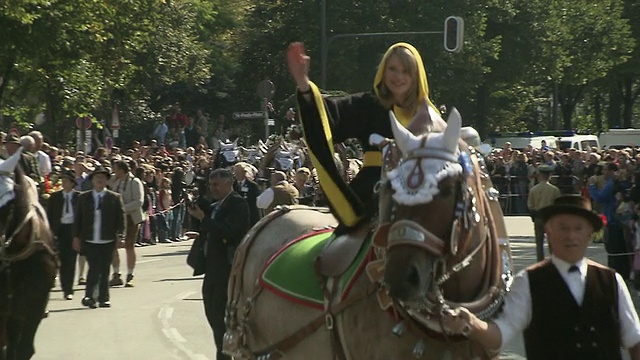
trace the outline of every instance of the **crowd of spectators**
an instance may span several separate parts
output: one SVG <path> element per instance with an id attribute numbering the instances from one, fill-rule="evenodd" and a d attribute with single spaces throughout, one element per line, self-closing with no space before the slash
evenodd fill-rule
<path id="1" fill-rule="evenodd" d="M 609 265 L 617 270 L 625 279 L 634 278 L 637 288 L 640 288 L 640 276 L 635 276 L 635 272 L 640 271 L 640 256 L 635 254 L 640 246 L 640 234 L 638 220 L 640 212 L 640 147 L 619 149 L 601 149 L 593 148 L 587 151 L 583 151 L 571 148 L 566 150 L 533 148 L 513 149 L 509 142 L 502 148 L 496 148 L 486 157 L 487 167 L 494 184 L 501 194 L 500 199 L 505 214 L 515 214 L 528 215 L 527 201 L 531 188 L 538 183 L 541 166 L 550 171 L 549 182 L 558 187 L 562 194 L 579 194 L 591 200 L 593 208 L 605 218 L 607 225 L 600 237 L 604 243 L 609 256 Z"/>
<path id="2" fill-rule="evenodd" d="M 215 158 L 221 143 L 233 139 L 237 134 L 226 125 L 223 114 L 212 120 L 199 109 L 189 118 L 177 106 L 150 130 L 150 139 L 134 141 L 128 146 L 96 149 L 92 154 L 50 145 L 42 134 L 35 131 L 21 137 L 0 132 L 0 157 L 5 158 L 22 146 L 24 150 L 21 165 L 27 174 L 38 182 L 44 200 L 52 192 L 60 189 L 60 174 L 65 170 L 74 170 L 78 179 L 76 189 L 85 191 L 91 189 L 91 182 L 86 180 L 93 169 L 100 166 L 110 169 L 113 161 L 124 160 L 130 164 L 131 172 L 143 182 L 145 191 L 144 208 L 146 219 L 141 228 L 136 246 L 180 241 L 185 231 L 197 226 L 187 212 L 184 204 L 190 197 L 194 201 L 209 202 L 207 179 L 209 173 L 215 169 Z M 579 150 L 570 148 L 562 150 L 547 147 L 515 149 L 507 142 L 503 148 L 494 148 L 486 157 L 487 170 L 500 194 L 500 202 L 505 214 L 529 215 L 528 198 L 531 188 L 538 183 L 541 165 L 550 172 L 549 183 L 557 186 L 562 194 L 576 193 L 592 199 L 593 208 L 606 216 L 608 226 L 603 238 L 611 253 L 634 253 L 636 245 L 635 239 L 640 232 L 636 230 L 640 199 L 640 148 Z M 242 161 L 236 174 L 246 174 L 246 179 L 259 185 L 249 202 L 261 213 L 273 208 L 275 199 L 296 198 L 295 203 L 326 205 L 321 192 L 315 185 L 313 170 L 305 167 L 291 175 L 276 173 L 263 162 L 258 168 Z M 617 230 L 624 240 L 617 245 L 606 241 Z M 236 182 L 236 190 L 247 197 L 242 175 Z M 627 259 L 629 268 L 618 271 L 631 274 L 631 268 L 640 270 L 640 258 L 636 267 Z M 281 194 L 274 196 L 274 189 Z"/>
<path id="3" fill-rule="evenodd" d="M 88 178 L 92 171 L 99 166 L 113 172 L 112 163 L 120 159 L 128 162 L 133 175 L 142 181 L 145 192 L 143 208 L 146 220 L 141 227 L 136 247 L 181 241 L 186 231 L 193 229 L 197 226 L 187 212 L 184 204 L 188 199 L 205 204 L 211 201 L 207 183 L 208 174 L 215 169 L 215 159 L 221 144 L 236 139 L 238 130 L 227 125 L 223 114 L 212 120 L 199 109 L 191 116 L 184 115 L 179 106 L 175 106 L 171 113 L 152 126 L 149 139 L 135 140 L 128 146 L 99 147 L 91 153 L 61 146 L 52 146 L 41 132 L 35 131 L 20 137 L 0 131 L 0 158 L 6 158 L 22 147 L 21 168 L 37 183 L 44 203 L 52 192 L 61 190 L 61 174 L 66 170 L 73 170 L 77 176 L 76 189 L 82 191 L 92 190 L 92 185 Z M 255 166 L 241 161 L 238 166 L 249 180 L 258 184 L 257 193 L 253 197 L 250 205 L 255 208 L 257 196 L 269 189 L 266 195 L 261 198 L 261 212 L 274 208 L 280 196 L 273 197 L 272 184 L 277 191 L 281 186 L 283 180 L 296 189 L 295 194 L 289 186 L 286 190 L 296 196 L 295 203 L 314 204 L 323 204 L 320 190 L 316 194 L 312 172 L 309 168 L 303 167 L 281 179 L 283 173 L 278 173 L 266 163 Z M 246 197 L 246 189 L 242 184 L 243 179 L 237 179 L 234 189 Z"/>

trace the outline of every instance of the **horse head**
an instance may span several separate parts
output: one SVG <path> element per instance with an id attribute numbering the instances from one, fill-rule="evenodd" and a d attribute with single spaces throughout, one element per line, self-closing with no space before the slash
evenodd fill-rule
<path id="1" fill-rule="evenodd" d="M 387 263 L 385 267 L 384 281 L 392 298 L 406 302 L 418 301 L 426 297 L 431 289 L 436 265 L 440 260 L 448 255 L 448 240 L 451 236 L 452 226 L 456 218 L 456 209 L 462 194 L 465 173 L 459 161 L 461 154 L 459 147 L 461 132 L 461 116 L 454 108 L 449 117 L 447 127 L 443 132 L 424 132 L 429 127 L 419 126 L 415 122 L 429 123 L 426 119 L 421 119 L 417 116 L 409 127 L 423 132 L 416 135 L 399 123 L 391 111 L 391 124 L 396 143 L 402 157 L 396 168 L 387 173 L 388 181 L 392 189 L 395 206 L 394 222 L 388 230 Z"/>

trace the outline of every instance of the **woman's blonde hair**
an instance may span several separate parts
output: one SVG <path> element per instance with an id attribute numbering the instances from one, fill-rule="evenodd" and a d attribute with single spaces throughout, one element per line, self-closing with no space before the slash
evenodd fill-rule
<path id="1" fill-rule="evenodd" d="M 385 71 L 387 63 L 392 56 L 398 57 L 403 67 L 407 69 L 412 80 L 408 93 L 402 107 L 412 112 L 416 110 L 420 104 L 418 84 L 418 72 L 416 60 L 414 56 L 410 50 L 403 46 L 399 46 L 391 50 L 384 63 L 379 66 L 383 66 Z M 395 100 L 392 92 L 387 87 L 384 82 L 384 76 L 378 85 L 379 98 L 382 105 L 386 108 L 391 108 L 395 105 Z"/>

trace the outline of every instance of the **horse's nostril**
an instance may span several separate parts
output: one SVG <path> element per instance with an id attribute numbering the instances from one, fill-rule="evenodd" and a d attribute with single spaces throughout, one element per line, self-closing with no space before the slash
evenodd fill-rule
<path id="1" fill-rule="evenodd" d="M 407 284 L 414 288 L 419 286 L 420 280 L 420 276 L 418 270 L 416 266 L 411 266 L 408 271 L 406 278 L 406 280 Z"/>

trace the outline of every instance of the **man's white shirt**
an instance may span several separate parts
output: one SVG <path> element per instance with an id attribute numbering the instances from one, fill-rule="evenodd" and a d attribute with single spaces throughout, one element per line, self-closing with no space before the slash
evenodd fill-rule
<path id="1" fill-rule="evenodd" d="M 505 300 L 503 310 L 494 321 L 502 335 L 502 348 L 517 335 L 522 333 L 530 324 L 532 313 L 532 301 L 527 271 L 523 270 L 516 275 L 510 291 Z M 625 348 L 629 348 L 640 342 L 640 322 L 636 311 L 625 283 L 621 276 L 616 272 L 616 281 L 618 289 L 618 310 L 620 322 L 620 332 L 622 344 Z M 585 258 L 575 264 L 568 263 L 552 255 L 551 260 L 558 270 L 562 278 L 567 285 L 577 304 L 582 305 L 585 291 L 587 269 L 588 265 Z M 569 273 L 569 269 L 572 265 L 576 265 L 579 271 Z"/>

